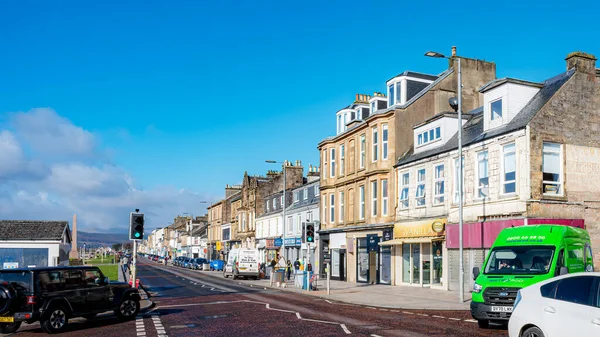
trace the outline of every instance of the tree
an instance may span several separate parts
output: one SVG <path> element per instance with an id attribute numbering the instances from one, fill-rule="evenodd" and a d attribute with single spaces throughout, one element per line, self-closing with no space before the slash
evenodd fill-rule
<path id="1" fill-rule="evenodd" d="M 112 246 L 113 251 L 117 252 L 121 250 L 122 248 L 122 244 L 118 243 L 114 244 Z"/>

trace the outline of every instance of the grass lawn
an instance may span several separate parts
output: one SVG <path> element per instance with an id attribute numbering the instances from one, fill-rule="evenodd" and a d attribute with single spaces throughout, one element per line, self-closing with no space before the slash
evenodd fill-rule
<path id="1" fill-rule="evenodd" d="M 112 281 L 118 281 L 118 272 L 119 266 L 115 264 L 116 265 L 100 265 L 98 266 L 104 275 L 110 279 Z"/>
<path id="2" fill-rule="evenodd" d="M 91 265 L 106 264 L 115 263 L 115 259 L 113 255 L 107 255 L 107 257 L 103 259 L 102 258 L 86 259 L 85 262 L 86 264 Z"/>

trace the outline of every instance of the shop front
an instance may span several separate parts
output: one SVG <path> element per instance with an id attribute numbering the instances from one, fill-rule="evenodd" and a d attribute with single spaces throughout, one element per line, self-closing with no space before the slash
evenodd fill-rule
<path id="1" fill-rule="evenodd" d="M 336 280 L 345 281 L 347 277 L 347 264 L 346 233 L 333 233 L 329 235 L 329 250 L 331 265 L 331 279 Z"/>
<path id="2" fill-rule="evenodd" d="M 367 234 L 362 237 L 356 237 L 355 241 L 356 247 L 356 282 L 360 283 L 377 284 L 391 284 L 392 280 L 392 251 L 391 246 L 384 246 L 380 244 L 391 240 L 393 231 L 391 227 L 374 233 Z"/>
<path id="3" fill-rule="evenodd" d="M 301 254 L 302 238 L 300 237 L 286 237 L 284 240 L 286 252 L 284 254 L 285 258 L 291 261 L 295 261 L 298 258 L 302 258 Z"/>
<path id="4" fill-rule="evenodd" d="M 447 219 L 442 218 L 428 220 L 396 223 L 393 232 L 394 239 L 380 243 L 381 247 L 390 247 L 395 261 L 395 273 L 393 283 L 397 285 L 410 285 L 424 287 L 430 287 L 447 289 L 444 274 L 444 265 L 447 264 L 445 250 L 445 228 Z"/>
<path id="5" fill-rule="evenodd" d="M 267 264 L 268 264 L 279 255 L 280 251 L 283 241 L 281 238 L 277 238 L 273 239 L 266 239 L 265 242 L 266 243 L 264 253 L 264 257 Z"/>

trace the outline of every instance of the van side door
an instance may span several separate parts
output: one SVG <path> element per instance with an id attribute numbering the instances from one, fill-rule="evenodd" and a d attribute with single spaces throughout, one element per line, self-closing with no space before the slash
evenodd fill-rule
<path id="1" fill-rule="evenodd" d="M 589 272 L 593 272 L 594 270 L 593 257 L 593 252 L 591 247 L 589 243 L 586 243 L 585 246 L 584 251 L 584 255 L 585 271 Z"/>
<path id="2" fill-rule="evenodd" d="M 560 275 L 560 270 L 562 267 L 566 267 L 565 263 L 564 254 L 564 248 L 560 250 L 560 251 L 558 254 L 554 275 L 555 277 Z"/>

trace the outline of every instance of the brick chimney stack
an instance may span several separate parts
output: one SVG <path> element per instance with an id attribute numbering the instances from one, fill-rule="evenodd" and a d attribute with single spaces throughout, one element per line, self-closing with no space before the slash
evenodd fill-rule
<path id="1" fill-rule="evenodd" d="M 456 54 L 457 50 L 456 46 L 452 46 L 452 57 L 456 57 Z"/>
<path id="2" fill-rule="evenodd" d="M 573 52 L 568 55 L 565 60 L 567 61 L 567 70 L 574 69 L 578 72 L 595 75 L 596 71 L 596 59 L 594 55 L 583 52 Z"/>

